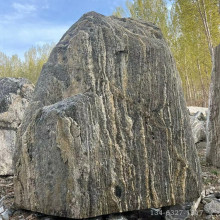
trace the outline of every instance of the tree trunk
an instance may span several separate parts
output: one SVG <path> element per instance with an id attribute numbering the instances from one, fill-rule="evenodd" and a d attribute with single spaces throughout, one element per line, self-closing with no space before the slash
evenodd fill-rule
<path id="1" fill-rule="evenodd" d="M 203 104 L 202 104 L 204 107 L 207 106 L 207 100 L 206 102 L 207 98 L 207 94 L 203 79 L 202 74 L 201 68 L 198 58 L 197 61 L 197 65 L 199 76 L 202 89 L 203 96 L 202 94 L 202 96 Z"/>
<path id="2" fill-rule="evenodd" d="M 210 53 L 212 60 L 213 63 L 213 55 L 214 51 L 213 50 L 213 46 L 211 34 L 209 27 L 206 11 L 205 3 L 204 0 L 196 0 L 196 5 L 202 21 L 204 28 L 207 41 Z"/>

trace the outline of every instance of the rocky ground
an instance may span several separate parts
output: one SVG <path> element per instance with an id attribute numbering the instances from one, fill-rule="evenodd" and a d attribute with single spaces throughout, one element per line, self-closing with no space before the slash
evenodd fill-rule
<path id="1" fill-rule="evenodd" d="M 200 142 L 197 146 L 198 151 L 200 158 L 202 168 L 202 172 L 204 187 L 203 195 L 195 216 L 186 218 L 187 217 L 179 218 L 181 217 L 173 218 L 175 217 L 165 219 L 176 219 L 174 220 L 183 219 L 194 219 L 203 220 L 207 219 L 220 220 L 220 214 L 211 214 L 212 212 L 216 212 L 220 213 L 220 169 L 213 167 L 206 163 L 205 158 L 205 154 L 206 142 Z M 0 176 L 0 220 L 10 220 L 8 219 L 17 220 L 42 220 L 63 219 L 61 218 L 56 218 L 43 215 L 22 210 L 17 210 L 13 205 L 14 192 L 13 191 L 13 176 Z M 146 211 L 129 213 L 125 213 L 119 216 L 106 216 L 102 218 L 95 218 L 98 220 L 104 219 L 115 220 L 138 219 L 142 220 L 147 219 L 147 220 L 154 219 L 164 219 L 162 216 L 156 215 L 154 209 L 154 216 L 152 216 L 152 210 L 148 210 Z"/>
<path id="2" fill-rule="evenodd" d="M 220 169 L 212 166 L 207 163 L 205 159 L 206 147 L 206 142 L 201 142 L 197 144 L 197 147 L 200 159 L 202 171 L 202 175 L 204 187 L 203 197 L 204 197 L 201 202 L 198 209 L 202 212 L 202 218 L 197 218 L 200 219 L 215 219 L 220 220 Z M 211 212 L 215 205 L 217 204 L 219 205 L 215 207 L 218 209 L 218 215 L 213 215 L 213 216 L 205 214 L 204 208 L 208 206 L 208 204 L 212 204 L 212 207 L 205 211 L 209 211 Z"/>

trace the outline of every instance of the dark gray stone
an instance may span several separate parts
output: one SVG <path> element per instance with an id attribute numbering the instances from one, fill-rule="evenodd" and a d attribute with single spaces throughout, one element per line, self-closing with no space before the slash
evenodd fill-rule
<path id="1" fill-rule="evenodd" d="M 220 113 L 219 115 L 220 109 L 220 98 L 219 100 L 220 94 L 220 45 L 219 45 L 215 48 L 214 57 L 214 61 L 213 65 L 211 82 L 210 91 L 209 103 L 208 122 L 207 147 L 207 151 L 206 156 L 207 162 L 217 167 L 220 167 Z"/>
<path id="2" fill-rule="evenodd" d="M 13 101 L 12 95 L 18 95 L 22 98 L 24 98 L 30 101 L 32 95 L 33 89 L 33 84 L 31 84 L 29 80 L 22 78 L 11 78 L 8 77 L 4 78 L 0 78 L 0 114 L 9 110 L 9 108 Z"/>
<path id="3" fill-rule="evenodd" d="M 214 195 L 217 199 L 220 199 L 220 192 L 215 192 Z"/>
<path id="4" fill-rule="evenodd" d="M 220 202 L 215 200 L 213 200 L 209 203 L 205 204 L 204 209 L 205 212 L 210 215 L 213 214 L 220 214 Z"/>
<path id="5" fill-rule="evenodd" d="M 20 78 L 0 78 L 0 153 L 0 175 L 12 175 L 13 173 L 12 163 L 12 159 L 14 151 L 16 136 L 16 131 L 21 122 L 26 108 L 31 98 L 32 93 L 34 88 L 33 84 L 26 79 Z"/>

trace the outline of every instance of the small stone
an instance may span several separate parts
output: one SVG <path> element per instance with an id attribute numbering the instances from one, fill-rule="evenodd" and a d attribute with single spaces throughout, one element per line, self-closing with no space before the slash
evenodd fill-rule
<path id="1" fill-rule="evenodd" d="M 214 199 L 206 197 L 202 200 L 205 201 L 207 203 L 209 203 Z"/>
<path id="2" fill-rule="evenodd" d="M 209 195 L 214 193 L 213 190 L 209 189 L 206 189 L 206 195 Z"/>
<path id="3" fill-rule="evenodd" d="M 4 212 L 4 207 L 2 207 L 4 206 L 0 207 L 0 214 Z"/>
<path id="4" fill-rule="evenodd" d="M 34 215 L 33 213 L 31 214 L 27 217 L 26 216 L 26 220 L 30 220 L 33 219 Z"/>
<path id="5" fill-rule="evenodd" d="M 209 203 L 207 203 L 204 207 L 204 211 L 208 214 L 220 214 L 220 202 L 216 201 L 217 200 L 213 200 Z"/>
<path id="6" fill-rule="evenodd" d="M 201 204 L 205 204 L 203 205 L 207 204 L 207 201 L 203 199 L 201 202 L 203 203 Z"/>
<path id="7" fill-rule="evenodd" d="M 207 215 L 205 219 L 208 220 L 212 220 L 213 218 L 213 216 L 212 215 L 208 215 L 208 217 Z"/>
<path id="8" fill-rule="evenodd" d="M 206 201 L 206 203 L 210 203 L 212 200 L 216 200 L 216 198 L 214 194 L 210 194 L 203 198 L 204 201 Z"/>
<path id="9" fill-rule="evenodd" d="M 9 220 L 9 215 L 8 210 L 5 210 L 1 215 L 3 219 L 4 220 Z"/>
<path id="10" fill-rule="evenodd" d="M 25 220 L 24 216 L 22 215 L 18 217 L 19 219 L 20 220 Z"/>
<path id="11" fill-rule="evenodd" d="M 208 177 L 208 173 L 206 172 L 202 172 L 202 177 Z"/>
<path id="12" fill-rule="evenodd" d="M 215 192 L 214 194 L 217 199 L 220 199 L 220 192 Z"/>
<path id="13" fill-rule="evenodd" d="M 209 198 L 210 198 L 214 199 L 215 197 L 215 195 L 214 194 L 210 194 L 206 197 Z"/>
<path id="14" fill-rule="evenodd" d="M 1 207 L 5 198 L 5 196 L 3 196 L 0 200 L 0 205 Z"/>

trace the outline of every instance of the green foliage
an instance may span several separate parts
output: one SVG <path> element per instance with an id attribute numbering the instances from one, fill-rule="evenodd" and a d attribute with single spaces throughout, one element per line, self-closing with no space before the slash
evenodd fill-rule
<path id="1" fill-rule="evenodd" d="M 167 36 L 168 32 L 168 10 L 166 6 L 166 1 L 164 0 L 153 0 L 155 1 L 149 0 L 136 0 L 132 1 L 126 0 L 127 13 L 125 13 L 125 9 L 121 7 L 117 7 L 113 13 L 113 15 L 120 17 L 124 17 L 127 15 L 132 17 L 132 18 L 145 20 L 153 23 L 159 26 L 161 29 L 164 35 Z"/>
<path id="2" fill-rule="evenodd" d="M 219 43 L 219 34 L 220 36 L 219 28 L 220 18 L 218 12 L 218 0 L 175 0 L 171 12 L 171 19 L 170 32 L 172 33 L 170 36 L 171 48 L 176 59 L 178 69 L 182 78 L 185 96 L 189 105 L 196 105 L 207 106 L 208 102 L 209 88 L 212 65 L 213 48 Z"/>
<path id="3" fill-rule="evenodd" d="M 123 8 L 119 7 L 117 7 L 113 13 L 114 16 L 121 18 L 126 16 L 126 14 Z"/>
<path id="4" fill-rule="evenodd" d="M 24 60 L 22 60 L 16 55 L 14 55 L 10 57 L 5 55 L 4 53 L 0 52 L 0 77 L 23 77 L 28 79 L 34 83 L 36 83 L 37 80 L 40 74 L 43 64 L 46 63 L 48 58 L 51 51 L 54 46 L 54 44 L 46 44 L 42 46 L 31 47 L 24 55 Z"/>
<path id="5" fill-rule="evenodd" d="M 213 169 L 212 171 L 211 169 L 211 173 L 217 176 L 218 176 L 219 172 L 218 174 L 218 170 Z"/>
<path id="6" fill-rule="evenodd" d="M 220 18 L 218 9 L 219 5 L 218 0 L 173 0 L 168 3 L 173 5 L 169 11 L 165 0 L 137 0 L 129 1 L 127 0 L 127 5 L 125 9 L 119 7 L 115 10 L 114 14 L 119 17 L 125 16 L 125 10 L 129 10 L 126 15 L 135 18 L 141 19 L 152 22 L 161 28 L 164 36 L 167 40 L 175 58 L 178 70 L 182 79 L 183 87 L 186 100 L 188 105 L 207 106 L 211 71 L 212 67 L 213 48 L 220 43 L 220 30 L 219 26 L 220 22 Z"/>

